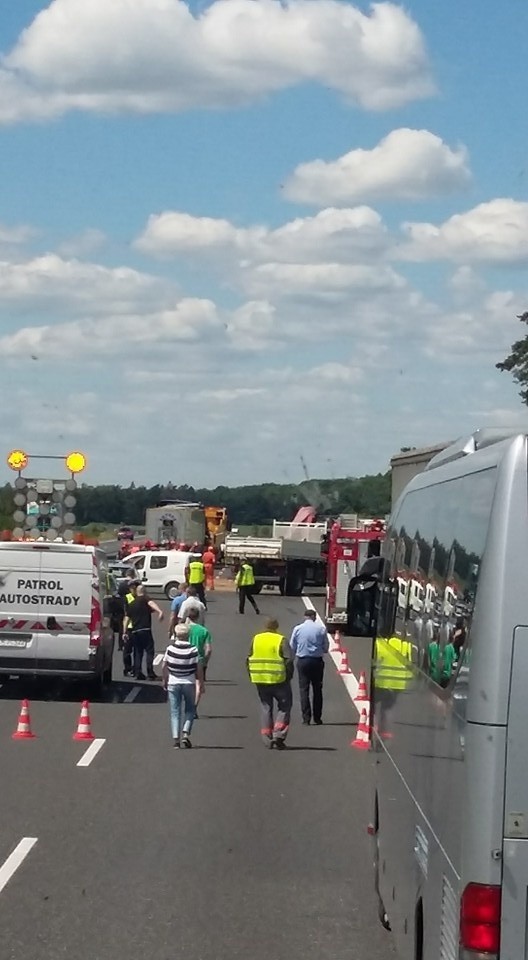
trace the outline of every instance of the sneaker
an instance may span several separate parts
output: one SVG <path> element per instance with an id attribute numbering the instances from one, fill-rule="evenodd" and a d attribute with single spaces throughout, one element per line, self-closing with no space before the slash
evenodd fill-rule
<path id="1" fill-rule="evenodd" d="M 192 743 L 190 739 L 188 734 L 184 734 L 182 740 L 183 746 L 186 748 L 192 748 Z"/>
<path id="2" fill-rule="evenodd" d="M 323 723 L 322 719 L 319 719 L 314 721 L 315 725 L 323 725 Z"/>
<path id="3" fill-rule="evenodd" d="M 148 679 L 151 681 L 156 681 L 162 678 L 159 677 L 159 676 L 154 673 L 150 673 L 152 674 L 148 674 Z"/>
<path id="4" fill-rule="evenodd" d="M 310 719 L 303 719 L 302 723 L 304 724 L 302 725 L 310 725 Z"/>
<path id="5" fill-rule="evenodd" d="M 179 749 L 180 747 L 180 739 L 178 738 L 174 738 L 173 745 L 174 749 Z"/>
<path id="6" fill-rule="evenodd" d="M 124 677 L 129 677 L 134 678 L 134 674 L 132 670 L 130 670 L 124 669 L 123 673 Z"/>
<path id="7" fill-rule="evenodd" d="M 146 676 L 141 672 L 140 672 L 135 675 L 137 680 L 146 680 Z"/>
<path id="8" fill-rule="evenodd" d="M 286 749 L 286 745 L 285 741 L 281 739 L 276 739 L 278 740 L 273 741 L 274 745 L 277 750 L 281 750 L 281 751 Z"/>

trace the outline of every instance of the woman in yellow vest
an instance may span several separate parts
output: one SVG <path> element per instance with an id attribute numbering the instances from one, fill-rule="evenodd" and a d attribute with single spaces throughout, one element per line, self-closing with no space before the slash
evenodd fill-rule
<path id="1" fill-rule="evenodd" d="M 265 631 L 254 636 L 247 661 L 248 670 L 251 682 L 255 684 L 261 705 L 261 735 L 266 746 L 281 750 L 286 748 L 285 742 L 289 727 L 292 702 L 291 680 L 293 673 L 293 662 L 287 639 L 278 632 L 278 621 L 270 618 L 265 625 Z M 274 719 L 274 708 L 276 703 L 276 714 Z"/>

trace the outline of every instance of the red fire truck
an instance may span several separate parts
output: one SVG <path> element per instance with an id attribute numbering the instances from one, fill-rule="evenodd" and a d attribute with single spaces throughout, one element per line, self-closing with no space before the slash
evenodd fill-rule
<path id="1" fill-rule="evenodd" d="M 385 536 L 385 523 L 381 520 L 360 520 L 354 515 L 341 515 L 333 524 L 330 530 L 326 546 L 327 554 L 327 581 L 325 614 L 326 624 L 346 629 L 347 619 L 347 605 L 348 587 L 350 580 L 358 574 L 364 562 L 370 557 L 379 555 L 382 542 Z"/>

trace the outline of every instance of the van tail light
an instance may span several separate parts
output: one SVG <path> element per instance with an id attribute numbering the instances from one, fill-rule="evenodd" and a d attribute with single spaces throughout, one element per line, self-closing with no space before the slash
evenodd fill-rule
<path id="1" fill-rule="evenodd" d="M 101 644 L 101 628 L 102 624 L 101 607 L 100 603 L 98 599 L 92 598 L 92 602 L 90 626 L 90 632 L 89 647 L 99 647 Z"/>
<path id="2" fill-rule="evenodd" d="M 501 892 L 500 886 L 471 883 L 466 886 L 461 899 L 460 924 L 460 943 L 468 959 L 474 956 L 491 958 L 498 955 L 500 946 Z"/>

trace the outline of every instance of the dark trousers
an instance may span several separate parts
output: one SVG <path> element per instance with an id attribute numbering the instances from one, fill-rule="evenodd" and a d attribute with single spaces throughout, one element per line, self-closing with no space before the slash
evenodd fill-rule
<path id="1" fill-rule="evenodd" d="M 322 694 L 324 670 L 324 661 L 322 657 L 303 657 L 297 659 L 297 665 L 302 717 L 304 721 L 311 721 L 313 711 L 313 718 L 316 723 L 322 719 L 323 694 Z M 312 691 L 313 708 L 310 702 L 310 687 Z"/>
<path id="2" fill-rule="evenodd" d="M 123 642 L 123 664 L 124 670 L 130 673 L 132 669 L 133 641 L 133 636 L 130 631 L 124 635 Z"/>
<path id="3" fill-rule="evenodd" d="M 256 613 L 259 613 L 258 607 L 253 596 L 253 586 L 241 586 L 238 591 L 239 593 L 239 612 L 244 614 L 245 610 L 245 604 L 246 600 L 252 605 Z"/>
<path id="4" fill-rule="evenodd" d="M 147 675 L 151 676 L 154 672 L 153 668 L 154 650 L 154 642 L 152 633 L 150 629 L 144 629 L 142 630 L 132 631 L 133 655 L 134 662 L 133 669 L 136 676 L 142 672 L 143 653 L 146 657 L 146 667 Z"/>
<path id="5" fill-rule="evenodd" d="M 201 583 L 196 583 L 192 584 L 196 591 L 198 599 L 207 607 L 205 592 L 205 586 L 203 582 Z"/>
<path id="6" fill-rule="evenodd" d="M 265 742 L 271 740 L 285 740 L 289 729 L 292 700 L 291 685 L 289 681 L 278 684 L 256 684 L 261 707 L 261 735 Z M 276 714 L 274 718 L 274 709 L 276 705 Z"/>

